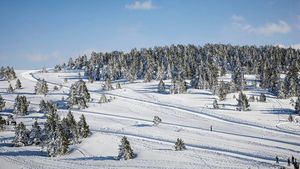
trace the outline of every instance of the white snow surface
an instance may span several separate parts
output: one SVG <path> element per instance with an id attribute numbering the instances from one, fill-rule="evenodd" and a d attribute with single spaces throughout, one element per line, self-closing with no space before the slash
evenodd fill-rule
<path id="1" fill-rule="evenodd" d="M 0 132 L 0 169 L 41 169 L 45 168 L 53 169 L 64 168 L 68 169 L 87 168 L 202 168 L 276 168 L 283 166 L 287 167 L 286 158 L 293 156 L 300 159 L 300 123 L 286 121 L 293 108 L 289 100 L 277 99 L 266 91 L 256 89 L 244 91 L 247 96 L 253 95 L 258 96 L 263 92 L 267 95 L 267 103 L 250 102 L 250 111 L 235 111 L 236 100 L 232 97 L 238 93 L 228 94 L 226 100 L 218 102 L 221 106 L 219 110 L 212 109 L 212 103 L 216 96 L 205 90 L 189 89 L 187 94 L 180 94 L 174 95 L 157 93 L 158 80 L 147 83 L 138 80 L 134 83 L 129 83 L 125 81 L 120 81 L 122 89 L 103 91 L 101 87 L 102 82 L 87 83 L 93 101 L 88 104 L 88 108 L 81 110 L 76 109 L 71 110 L 78 121 L 80 114 L 84 114 L 93 134 L 79 144 L 71 146 L 70 151 L 67 155 L 58 157 L 47 157 L 45 151 L 40 146 L 13 147 L 11 143 L 14 136 L 13 128 L 9 128 L 5 131 Z M 38 70 L 24 71 L 17 71 L 17 76 L 21 81 L 23 88 L 12 94 L 7 94 L 5 89 L 9 86 L 7 81 L 0 81 L 0 93 L 7 102 L 6 110 L 0 113 L 5 117 L 12 111 L 14 100 L 17 95 L 25 95 L 30 101 L 30 114 L 23 117 L 17 117 L 17 122 L 23 121 L 29 129 L 36 118 L 41 125 L 45 120 L 44 114 L 38 112 L 38 105 L 41 99 L 50 100 L 60 100 L 67 97 L 71 84 L 78 80 L 78 71 L 68 71 L 56 73 L 49 69 L 49 73 L 42 73 Z M 122 135 L 127 137 L 137 157 L 131 160 L 115 160 Z M 45 79 L 48 83 L 50 92 L 47 96 L 35 95 L 34 89 L 37 79 Z M 186 144 L 187 150 L 181 151 L 174 151 L 174 144 L 177 138 L 183 139 Z M 98 102 L 102 93 L 112 98 L 112 102 L 100 104 Z M 152 121 L 154 116 L 159 116 L 162 120 L 161 124 L 154 126 Z M 65 116 L 68 110 L 58 109 L 59 115 Z M 63 88 L 57 91 L 52 90 L 54 86 L 63 84 Z M 255 80 L 255 76 L 249 75 L 245 77 L 250 81 Z M 275 155 L 279 157 L 280 161 L 279 165 L 275 164 Z M 170 85 L 170 81 L 165 81 L 167 86 Z M 223 80 L 230 78 L 229 74 Z M 209 131 L 211 125 L 214 131 Z M 10 82 L 14 87 L 15 81 Z M 66 77 L 68 82 L 64 83 Z M 113 82 L 114 87 L 117 82 Z"/>

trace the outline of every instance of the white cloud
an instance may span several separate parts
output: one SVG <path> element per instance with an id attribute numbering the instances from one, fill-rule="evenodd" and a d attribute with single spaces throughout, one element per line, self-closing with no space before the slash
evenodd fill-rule
<path id="1" fill-rule="evenodd" d="M 276 22 L 271 23 L 267 23 L 261 26 L 254 26 L 248 23 L 244 17 L 237 15 L 233 15 L 231 18 L 233 24 L 242 30 L 250 33 L 254 33 L 266 36 L 270 36 L 276 34 L 285 34 L 290 32 L 292 28 L 291 27 L 289 24 L 284 21 L 281 20 Z"/>
<path id="2" fill-rule="evenodd" d="M 134 3 L 125 5 L 126 10 L 127 9 L 138 10 L 148 10 L 155 9 L 156 7 L 152 2 L 151 0 L 146 0 L 148 1 L 135 1 Z"/>

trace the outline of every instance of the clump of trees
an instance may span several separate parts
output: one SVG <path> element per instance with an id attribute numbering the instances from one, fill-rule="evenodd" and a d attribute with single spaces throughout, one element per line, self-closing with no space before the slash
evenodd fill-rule
<path id="1" fill-rule="evenodd" d="M 0 70 L 0 79 L 3 79 L 9 81 L 13 80 L 17 78 L 16 75 L 16 74 L 13 67 L 8 67 L 4 68 L 6 67 L 1 67 Z"/>
<path id="2" fill-rule="evenodd" d="M 90 100 L 90 94 L 88 90 L 85 82 L 82 79 L 78 81 L 71 85 L 69 96 L 68 100 L 69 100 L 71 106 L 73 106 L 77 105 L 82 108 L 87 108 L 87 102 L 91 101 Z"/>
<path id="3" fill-rule="evenodd" d="M 244 110 L 249 110 L 250 105 L 248 101 L 247 97 L 243 92 L 239 92 L 239 95 L 237 99 L 236 99 L 238 103 L 237 104 L 237 110 L 242 111 L 240 110 L 246 111 Z"/>
<path id="4" fill-rule="evenodd" d="M 14 107 L 14 113 L 21 116 L 28 115 L 28 108 L 30 104 L 29 100 L 28 102 L 26 96 L 20 96 L 18 95 L 15 100 Z"/>
<path id="5" fill-rule="evenodd" d="M 160 117 L 156 116 L 154 116 L 153 120 L 153 124 L 156 126 L 158 126 L 162 121 Z"/>
<path id="6" fill-rule="evenodd" d="M 280 97 L 285 98 L 299 95 L 299 77 L 298 73 L 300 69 L 300 56 L 300 51 L 290 48 L 281 48 L 277 46 L 235 46 L 228 44 L 207 44 L 203 46 L 187 45 L 174 45 L 161 47 L 134 49 L 126 53 L 120 51 L 116 51 L 108 53 L 100 53 L 92 52 L 89 59 L 84 55 L 74 59 L 70 59 L 68 63 L 56 66 L 57 70 L 66 69 L 83 69 L 86 76 L 94 80 L 117 80 L 126 78 L 128 81 L 132 82 L 137 79 L 142 79 L 146 82 L 159 79 L 169 79 L 173 82 L 171 86 L 171 94 L 184 93 L 185 90 L 178 90 L 185 88 L 181 83 L 190 79 L 189 87 L 199 89 L 205 89 L 213 91 L 220 88 L 219 97 L 221 101 L 224 97 L 225 93 L 222 87 L 218 88 L 218 77 L 231 72 L 232 78 L 229 89 L 225 91 L 232 92 L 240 91 L 246 89 L 244 77 L 245 74 L 254 74 L 259 78 L 258 82 L 261 88 L 266 89 Z M 282 80 L 279 75 L 283 72 L 287 76 Z"/>

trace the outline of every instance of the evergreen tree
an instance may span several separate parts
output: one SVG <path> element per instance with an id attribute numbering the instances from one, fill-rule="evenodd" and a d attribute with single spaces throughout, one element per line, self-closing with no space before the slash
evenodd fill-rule
<path id="1" fill-rule="evenodd" d="M 157 117 L 159 116 L 154 116 L 153 122 L 155 126 L 159 125 L 162 121 L 161 118 Z"/>
<path id="2" fill-rule="evenodd" d="M 29 137 L 30 143 L 30 144 L 39 145 L 41 142 L 41 137 L 42 135 L 41 128 L 38 123 L 37 120 L 36 120 L 33 125 L 30 131 Z"/>
<path id="3" fill-rule="evenodd" d="M 19 146 L 24 146 L 28 145 L 29 138 L 29 134 L 28 129 L 27 131 L 25 124 L 24 126 L 23 122 L 20 122 L 15 128 L 15 137 L 13 143 L 14 141 L 14 145 L 18 147 Z"/>
<path id="4" fill-rule="evenodd" d="M 293 116 L 290 114 L 289 113 L 288 120 L 289 122 L 293 122 Z"/>
<path id="5" fill-rule="evenodd" d="M 165 84 L 162 79 L 161 79 L 158 85 L 158 92 L 161 93 L 165 93 Z"/>
<path id="6" fill-rule="evenodd" d="M 13 93 L 14 91 L 14 90 L 11 85 L 10 83 L 9 86 L 7 89 L 7 93 Z"/>
<path id="7" fill-rule="evenodd" d="M 39 104 L 39 108 L 40 110 L 38 111 L 43 112 L 47 112 L 47 105 L 45 101 L 43 100 L 41 100 Z"/>
<path id="8" fill-rule="evenodd" d="M 5 106 L 6 103 L 1 95 L 0 96 L 0 113 L 2 111 Z"/>
<path id="9" fill-rule="evenodd" d="M 238 111 L 242 110 L 244 111 L 249 109 L 250 106 L 248 102 L 247 96 L 241 92 L 240 92 L 237 100 L 238 104 L 237 105 L 237 110 L 240 110 Z"/>
<path id="10" fill-rule="evenodd" d="M 70 136 L 71 139 L 73 143 L 76 143 L 74 144 L 78 143 L 79 135 L 78 127 L 75 119 L 71 111 L 69 111 L 66 117 L 67 122 L 67 126 L 65 126 L 69 128 Z"/>
<path id="11" fill-rule="evenodd" d="M 6 121 L 1 115 L 0 118 L 0 131 L 4 130 L 4 127 L 6 123 Z"/>
<path id="12" fill-rule="evenodd" d="M 44 80 L 38 80 L 38 81 L 35 87 L 35 93 L 38 94 L 43 94 L 45 96 L 47 95 L 49 91 L 48 88 L 47 82 L 43 79 Z"/>
<path id="13" fill-rule="evenodd" d="M 176 151 L 186 150 L 184 149 L 186 149 L 185 144 L 182 139 L 178 138 L 175 144 L 175 146 L 174 146 Z"/>
<path id="14" fill-rule="evenodd" d="M 16 80 L 15 89 L 21 89 L 22 87 L 21 83 L 19 79 Z"/>
<path id="15" fill-rule="evenodd" d="M 21 116 L 28 115 L 28 109 L 30 102 L 28 101 L 27 100 L 26 96 L 20 96 L 18 95 L 15 100 L 14 109 L 14 111 L 16 114 Z"/>
<path id="16" fill-rule="evenodd" d="M 227 94 L 226 89 L 226 88 L 225 84 L 222 80 L 220 84 L 218 87 L 218 93 L 217 91 L 218 95 L 218 96 L 221 101 L 224 100 L 225 100 Z"/>
<path id="17" fill-rule="evenodd" d="M 128 137 L 123 136 L 125 137 L 122 137 L 121 141 L 121 145 L 119 145 L 119 151 L 118 158 L 121 159 L 127 160 L 129 159 L 133 159 L 135 155 L 134 154 L 132 149 L 130 145 L 130 143 L 127 138 Z"/>
<path id="18" fill-rule="evenodd" d="M 295 112 L 300 115 L 300 95 L 295 103 Z"/>
<path id="19" fill-rule="evenodd" d="M 81 115 L 80 119 L 78 123 L 79 131 L 80 136 L 84 138 L 88 137 L 90 135 L 90 131 L 89 126 L 87 123 L 84 115 Z"/>
<path id="20" fill-rule="evenodd" d="M 214 99 L 213 104 L 213 108 L 215 109 L 219 109 L 219 107 L 218 103 L 216 99 Z"/>

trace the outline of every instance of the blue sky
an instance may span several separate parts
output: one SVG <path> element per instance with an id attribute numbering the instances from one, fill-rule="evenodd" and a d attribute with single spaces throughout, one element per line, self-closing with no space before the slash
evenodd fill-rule
<path id="1" fill-rule="evenodd" d="M 294 0 L 168 0 L 53 0 L 0 0 L 0 66 L 10 65 L 18 69 L 40 68 L 44 66 L 50 67 L 76 56 L 93 51 L 102 52 L 117 50 L 127 51 L 133 48 L 149 47 L 176 44 L 189 44 L 202 45 L 206 43 L 228 43 L 240 45 L 261 45 L 268 44 L 300 47 L 300 0 Z"/>

